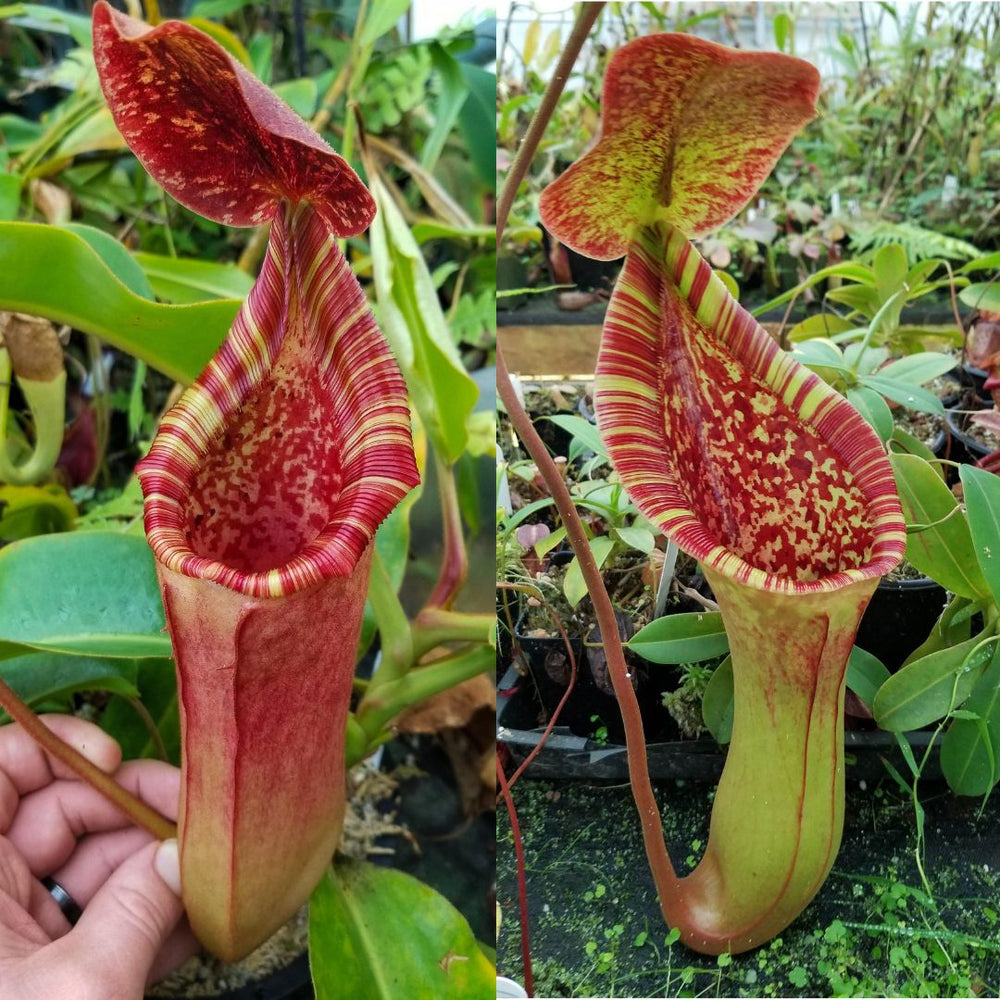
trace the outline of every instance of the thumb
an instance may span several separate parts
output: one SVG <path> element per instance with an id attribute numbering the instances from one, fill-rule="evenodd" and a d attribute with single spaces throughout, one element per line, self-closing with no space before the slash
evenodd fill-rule
<path id="1" fill-rule="evenodd" d="M 100 955 L 105 978 L 110 988 L 109 996 L 141 996 L 154 961 L 182 915 L 177 841 L 173 839 L 158 843 L 152 843 L 135 853 L 118 868 L 87 905 L 75 928 L 56 943 L 66 945 L 86 966 L 94 955 Z"/>

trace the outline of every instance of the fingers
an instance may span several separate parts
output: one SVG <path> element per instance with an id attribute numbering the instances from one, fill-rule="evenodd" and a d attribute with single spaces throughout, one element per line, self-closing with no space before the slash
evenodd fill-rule
<path id="1" fill-rule="evenodd" d="M 56 778 L 69 778 L 73 773 L 53 759 L 18 725 L 0 726 L 0 832 L 5 831 L 16 813 L 20 798 L 49 784 Z M 120 748 L 114 740 L 93 724 L 71 716 L 47 715 L 39 717 L 45 725 L 103 770 L 113 772 L 119 765 L 121 758 Z"/>
<path id="2" fill-rule="evenodd" d="M 179 895 L 179 869 L 176 840 L 158 844 L 149 844 L 124 862 L 91 900 L 76 927 L 47 948 L 50 961 L 81 970 L 91 970 L 100 975 L 107 996 L 140 996 L 159 954 L 170 939 L 181 918 L 182 907 Z"/>
<path id="3" fill-rule="evenodd" d="M 7 838 L 23 855 L 34 874 L 38 877 L 55 873 L 77 851 L 79 838 L 85 835 L 127 828 L 131 823 L 114 804 L 84 782 L 76 780 L 57 780 L 23 798 L 7 831 Z M 176 818 L 180 788 L 180 772 L 171 765 L 157 761 L 142 760 L 123 764 L 114 775 L 117 782 L 169 818 Z M 83 856 L 101 859 L 92 850 Z M 105 878 L 116 865 L 102 870 Z M 75 888 L 67 887 L 75 896 Z M 120 855 L 119 862 L 127 855 Z"/>

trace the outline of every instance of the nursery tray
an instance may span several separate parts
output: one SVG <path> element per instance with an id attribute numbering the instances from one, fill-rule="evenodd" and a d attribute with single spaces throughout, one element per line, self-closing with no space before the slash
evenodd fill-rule
<path id="1" fill-rule="evenodd" d="M 526 772 L 532 777 L 548 779 L 580 779 L 615 782 L 627 781 L 629 777 L 626 748 L 621 745 L 605 743 L 574 734 L 567 728 L 556 725 Z M 708 736 L 695 739 L 646 744 L 649 774 L 653 779 L 684 779 L 716 782 L 721 774 L 727 751 Z M 544 733 L 544 728 L 525 728 L 525 719 L 537 715 L 537 705 L 519 682 L 520 676 L 512 666 L 499 684 L 499 691 L 514 691 L 506 696 L 498 693 L 497 716 L 497 740 L 508 747 L 514 766 L 519 765 L 537 746 Z M 910 773 L 893 733 L 849 731 L 845 732 L 846 777 L 850 780 L 876 781 L 887 775 L 886 761 L 902 775 Z M 905 734 L 919 762 L 933 735 L 927 730 Z M 941 777 L 936 747 L 922 776 L 932 779 Z"/>

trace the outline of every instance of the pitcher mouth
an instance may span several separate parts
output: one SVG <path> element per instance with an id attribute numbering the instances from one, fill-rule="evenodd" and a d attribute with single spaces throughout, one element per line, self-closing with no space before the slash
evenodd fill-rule
<path id="1" fill-rule="evenodd" d="M 308 205 L 279 209 L 262 272 L 227 339 L 204 372 L 164 418 L 150 452 L 136 468 L 144 494 L 146 535 L 157 559 L 169 569 L 258 597 L 287 595 L 334 576 L 349 576 L 384 518 L 418 480 L 412 448 L 405 384 L 359 287 L 319 215 Z"/>
<path id="2" fill-rule="evenodd" d="M 842 396 L 780 350 L 779 346 L 732 297 L 682 233 L 663 222 L 639 231 L 609 305 L 598 365 L 595 398 L 598 422 L 614 466 L 635 504 L 685 551 L 729 577 L 760 590 L 801 593 L 831 591 L 855 582 L 882 576 L 899 561 L 905 548 L 905 529 L 891 469 L 875 432 Z"/>

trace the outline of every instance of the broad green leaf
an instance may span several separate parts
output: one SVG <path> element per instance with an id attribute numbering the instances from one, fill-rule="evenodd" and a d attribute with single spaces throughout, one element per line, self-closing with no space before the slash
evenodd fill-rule
<path id="1" fill-rule="evenodd" d="M 304 119 L 311 119 L 316 112 L 320 96 L 317 81 L 313 78 L 305 77 L 299 79 L 287 81 L 272 86 L 273 91 Z"/>
<path id="2" fill-rule="evenodd" d="M 675 664 L 701 661 L 725 654 L 730 649 L 721 613 L 708 611 L 666 615 L 651 622 L 634 635 L 625 645 L 634 652 L 650 662 L 665 664 Z"/>
<path id="3" fill-rule="evenodd" d="M 969 525 L 954 496 L 933 466 L 915 455 L 890 454 L 890 460 L 908 529 L 906 557 L 916 568 L 954 593 L 973 600 L 990 596 L 986 579 L 979 567 Z"/>
<path id="4" fill-rule="evenodd" d="M 379 0 L 379 2 L 368 6 L 366 19 L 362 31 L 360 40 L 362 45 L 371 45 L 382 36 L 392 30 L 409 8 L 411 0 Z"/>
<path id="5" fill-rule="evenodd" d="M 67 223 L 62 228 L 80 237 L 94 250 L 118 279 L 133 293 L 147 299 L 155 299 L 153 289 L 144 271 L 131 253 L 117 240 L 102 230 L 85 224 Z"/>
<path id="6" fill-rule="evenodd" d="M 429 48 L 434 68 L 437 94 L 434 106 L 434 124 L 424 143 L 420 153 L 420 163 L 427 171 L 433 169 L 456 122 L 468 94 L 460 65 L 440 42 L 432 42 Z"/>
<path id="7" fill-rule="evenodd" d="M 1000 650 L 999 648 L 965 703 L 965 710 L 979 717 L 978 721 L 963 717 L 952 722 L 941 744 L 941 769 L 950 787 L 958 795 L 983 795 L 990 791 L 1000 776 L 997 771 L 997 754 L 1000 749 Z"/>
<path id="8" fill-rule="evenodd" d="M 965 264 L 958 269 L 958 273 L 962 274 L 974 271 L 1000 268 L 1000 250 L 992 253 L 979 257 Z"/>
<path id="9" fill-rule="evenodd" d="M 167 760 L 175 764 L 180 764 L 180 733 L 176 678 L 173 661 L 168 659 L 145 659 L 138 662 L 137 697 L 151 718 L 162 741 Z M 126 698 L 118 697 L 111 700 L 101 717 L 100 726 L 120 743 L 125 759 L 160 758 L 159 748 L 147 722 L 133 703 Z"/>
<path id="10" fill-rule="evenodd" d="M 557 414 L 546 418 L 567 432 L 572 436 L 574 443 L 578 443 L 577 451 L 588 450 L 606 459 L 607 452 L 596 426 L 582 417 L 570 414 Z M 572 454 L 570 458 L 577 457 Z"/>
<path id="11" fill-rule="evenodd" d="M 871 269 L 866 265 L 849 261 L 829 266 L 816 271 L 805 280 L 793 288 L 751 310 L 751 315 L 757 317 L 799 296 L 802 292 L 831 277 L 848 278 L 852 280 L 866 284 L 874 284 L 874 279 Z"/>
<path id="12" fill-rule="evenodd" d="M 189 13 L 189 18 L 223 18 L 250 5 L 254 0 L 199 0 L 199 2 L 193 5 Z"/>
<path id="13" fill-rule="evenodd" d="M 41 123 L 10 113 L 0 114 L 0 133 L 3 139 L 3 145 L 8 153 L 12 155 L 19 153 L 30 146 L 39 139 L 43 131 Z"/>
<path id="14" fill-rule="evenodd" d="M 51 32 L 70 35 L 81 48 L 90 49 L 92 44 L 92 35 L 90 18 L 82 14 L 70 12 L 41 4 L 29 3 L 17 3 L 0 6 L 0 20 L 7 18 L 16 18 L 18 24 Z"/>
<path id="15" fill-rule="evenodd" d="M 178 381 L 189 382 L 203 369 L 228 332 L 240 304 L 232 299 L 177 306 L 155 303 L 135 294 L 116 276 L 99 253 L 88 242 L 67 228 L 27 223 L 0 223 L 0 309 L 32 313 L 98 336 L 113 346 L 131 353 Z M 52 280 L 53 261 L 59 261 L 59 280 Z"/>
<path id="16" fill-rule="evenodd" d="M 459 112 L 458 121 L 469 154 L 481 182 L 492 190 L 496 182 L 496 140 L 495 129 L 497 80 L 495 74 L 475 65 L 461 63 L 460 67 L 468 90 L 468 95 Z"/>
<path id="17" fill-rule="evenodd" d="M 940 479 L 945 480 L 944 468 L 936 462 L 936 457 L 929 447 L 919 438 L 897 426 L 888 442 L 891 447 L 891 454 L 905 454 L 915 456 L 929 463 Z"/>
<path id="18" fill-rule="evenodd" d="M 890 675 L 889 671 L 877 657 L 858 646 L 854 646 L 849 657 L 846 675 L 846 685 L 852 691 L 870 708 L 873 704 L 878 691 Z"/>
<path id="19" fill-rule="evenodd" d="M 855 407 L 874 429 L 884 443 L 893 433 L 894 423 L 891 411 L 881 394 L 869 388 L 862 386 L 847 389 L 846 396 L 849 402 Z"/>
<path id="20" fill-rule="evenodd" d="M 466 920 L 445 897 L 406 873 L 340 857 L 333 867 L 329 869 L 310 899 L 309 946 L 311 972 L 317 1000 L 339 1000 L 349 997 L 359 1000 L 465 1000 L 492 997 L 497 971 L 480 949 Z"/>
<path id="21" fill-rule="evenodd" d="M 243 299 L 248 295 L 254 281 L 253 277 L 234 265 L 198 259 L 179 258 L 143 252 L 137 252 L 132 255 L 148 278 L 157 297 L 163 300 L 178 304 L 188 304 L 211 299 Z"/>
<path id="22" fill-rule="evenodd" d="M 900 244 L 889 244 L 878 249 L 874 255 L 872 265 L 877 289 L 883 302 L 887 300 L 901 289 L 908 273 L 908 264 L 905 250 Z"/>
<path id="23" fill-rule="evenodd" d="M 76 532 L 35 537 L 0 549 L 0 659 L 43 650 L 90 656 L 132 658 L 171 656 L 170 641 L 164 630 L 164 619 L 152 555 L 143 538 L 111 532 Z"/>
<path id="24" fill-rule="evenodd" d="M 109 108 L 101 105 L 67 133 L 53 153 L 52 158 L 57 161 L 67 161 L 83 153 L 110 151 L 125 151 L 127 146 L 123 138 L 115 125 Z"/>
<path id="25" fill-rule="evenodd" d="M 832 342 L 823 338 L 815 337 L 796 344 L 793 353 L 794 358 L 802 364 L 843 371 L 850 370 L 849 364 L 840 349 Z"/>
<path id="26" fill-rule="evenodd" d="M 0 677 L 29 705 L 85 691 L 101 691 L 124 695 L 135 695 L 137 691 L 136 682 L 138 661 L 130 659 L 97 658 L 86 656 L 75 656 L 49 652 L 36 652 L 0 660 Z"/>
<path id="27" fill-rule="evenodd" d="M 1000 603 L 1000 477 L 991 472 L 964 464 L 960 468 L 960 477 L 963 487 L 969 527 L 979 566 L 995 601 Z"/>
<path id="28" fill-rule="evenodd" d="M 640 527 L 623 527 L 613 529 L 613 534 L 628 546 L 648 555 L 655 548 L 655 537 L 650 530 Z"/>
<path id="29" fill-rule="evenodd" d="M 953 596 L 945 607 L 935 623 L 928 636 L 906 659 L 904 666 L 935 652 L 961 644 L 971 638 L 971 619 L 974 614 L 982 609 L 979 603 L 962 596 Z"/>
<path id="30" fill-rule="evenodd" d="M 856 324 L 844 318 L 832 313 L 822 313 L 809 317 L 792 327 L 788 333 L 788 340 L 792 343 L 809 340 L 813 338 L 825 338 L 855 328 Z"/>
<path id="31" fill-rule="evenodd" d="M 0 172 L 0 221 L 10 221 L 16 218 L 19 210 L 21 189 L 23 182 L 23 178 L 16 174 Z"/>
<path id="32" fill-rule="evenodd" d="M 536 18 L 528 27 L 525 33 L 525 38 L 522 53 L 522 60 L 525 67 L 530 66 L 538 50 L 541 37 L 542 24 L 540 18 Z"/>
<path id="33" fill-rule="evenodd" d="M 775 43 L 779 52 L 786 52 L 789 38 L 794 36 L 794 26 L 791 17 L 784 11 L 777 13 L 774 17 L 773 25 L 775 36 Z"/>
<path id="34" fill-rule="evenodd" d="M 571 607 L 575 607 L 588 591 L 578 561 L 575 557 L 567 567 L 563 585 L 564 594 Z M 600 536 L 590 540 L 590 546 L 593 552 L 598 568 L 603 567 L 614 546 L 613 540 L 606 536 Z"/>
<path id="35" fill-rule="evenodd" d="M 544 538 L 535 543 L 532 547 L 538 557 L 541 558 L 561 544 L 566 537 L 568 530 L 564 527 L 560 527 L 551 532 Z"/>
<path id="36" fill-rule="evenodd" d="M 920 386 L 898 381 L 878 375 L 861 375 L 858 380 L 865 386 L 876 391 L 886 398 L 912 409 L 940 416 L 944 415 L 944 407 L 937 396 Z"/>
<path id="37" fill-rule="evenodd" d="M 727 655 L 713 672 L 706 687 L 702 702 L 702 716 L 705 726 L 716 741 L 723 745 L 731 741 L 734 706 L 734 697 L 732 657 Z"/>
<path id="38" fill-rule="evenodd" d="M 919 386 L 955 368 L 954 358 L 947 354 L 929 351 L 911 355 L 893 361 L 877 371 L 880 377 L 911 383 Z"/>
<path id="39" fill-rule="evenodd" d="M 874 316 L 879 307 L 880 302 L 877 289 L 872 286 L 853 284 L 832 289 L 827 292 L 827 298 L 832 301 L 846 306 L 868 317 Z"/>
<path id="40" fill-rule="evenodd" d="M 890 732 L 903 732 L 921 728 L 942 718 L 952 709 L 961 706 L 992 659 L 998 642 L 998 637 L 983 638 L 978 636 L 956 646 L 938 651 L 908 663 L 881 686 L 872 707 L 875 720 L 879 727 Z"/>
<path id="41" fill-rule="evenodd" d="M 435 452 L 447 463 L 454 463 L 465 449 L 468 435 L 466 422 L 478 398 L 478 388 L 465 370 L 451 336 L 428 269 L 420 250 L 398 208 L 378 177 L 370 180 L 378 211 L 370 231 L 372 259 L 379 319 L 402 370 L 415 405 Z"/>
<path id="42" fill-rule="evenodd" d="M 972 284 L 961 290 L 959 297 L 963 303 L 971 307 L 984 311 L 1000 313 L 1000 281 Z"/>

